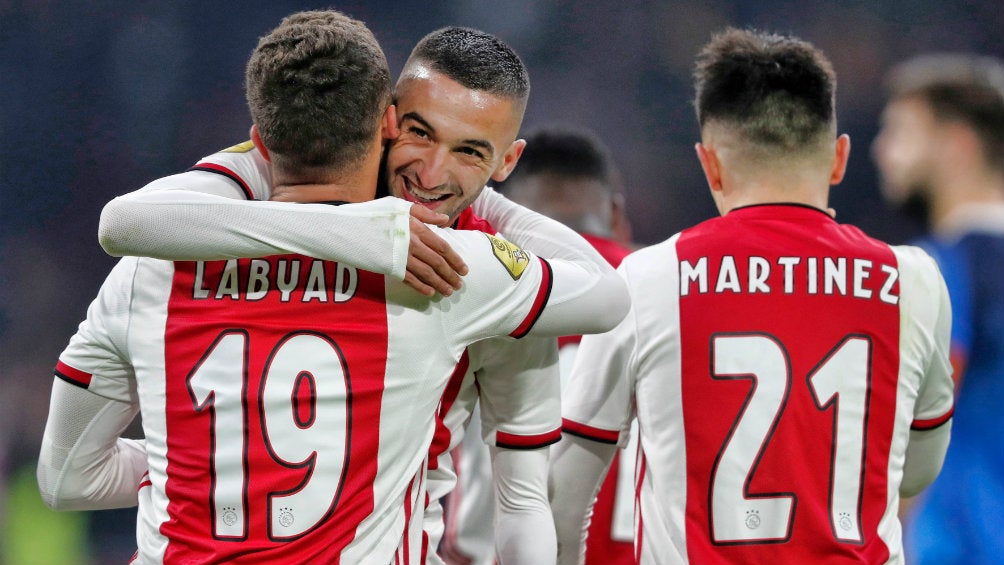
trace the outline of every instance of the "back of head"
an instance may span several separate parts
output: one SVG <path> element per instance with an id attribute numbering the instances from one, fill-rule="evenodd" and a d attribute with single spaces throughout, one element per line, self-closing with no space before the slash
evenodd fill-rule
<path id="1" fill-rule="evenodd" d="M 835 99 L 836 78 L 831 64 L 821 52 L 810 44 L 793 37 L 730 28 L 714 37 L 699 53 L 695 73 L 695 105 L 702 132 L 709 126 L 719 127 L 737 137 L 745 149 L 767 159 L 813 154 L 832 143 L 836 132 Z"/>
<path id="2" fill-rule="evenodd" d="M 598 137 L 588 131 L 556 128 L 544 128 L 533 131 L 525 137 L 527 143 L 518 165 L 501 187 L 510 198 L 546 215 L 558 220 L 578 231 L 604 236 L 609 234 L 613 199 L 619 197 L 619 177 L 607 148 Z"/>
<path id="3" fill-rule="evenodd" d="M 938 120 L 961 122 L 976 132 L 982 144 L 987 164 L 998 170 L 1004 169 L 1004 62 L 992 57 L 961 53 L 934 53 L 917 56 L 894 67 L 887 79 L 887 85 L 892 99 L 917 98 L 927 103 Z"/>
<path id="4" fill-rule="evenodd" d="M 260 39 L 248 63 L 246 74 L 246 94 L 252 119 L 258 127 L 263 142 L 276 164 L 293 168 L 314 167 L 341 168 L 361 160 L 373 146 L 380 120 L 390 101 L 390 72 L 385 56 L 374 36 L 364 24 L 335 11 L 307 11 L 286 17 L 279 26 Z"/>
<path id="5" fill-rule="evenodd" d="M 523 111 L 529 94 L 529 77 L 525 66 L 516 53 L 496 36 L 477 30 L 461 27 L 445 27 L 424 36 L 412 51 L 405 65 L 405 70 L 413 63 L 421 62 L 468 89 L 486 92 L 498 97 L 510 99 L 519 102 L 518 107 Z"/>

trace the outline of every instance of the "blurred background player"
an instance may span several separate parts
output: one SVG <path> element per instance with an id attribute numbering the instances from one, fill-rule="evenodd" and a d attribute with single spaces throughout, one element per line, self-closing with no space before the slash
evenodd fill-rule
<path id="1" fill-rule="evenodd" d="M 619 266 L 634 301 L 627 317 L 612 331 L 583 339 L 563 405 L 563 414 L 582 434 L 565 436 L 555 447 L 551 483 L 559 542 L 559 563 L 577 563 L 589 503 L 603 469 L 637 417 L 640 435 L 636 559 L 643 564 L 904 563 L 897 512 L 900 496 L 913 496 L 935 479 L 948 444 L 953 398 L 948 353 L 951 315 L 947 292 L 934 261 L 917 247 L 891 247 L 850 226 L 837 224 L 827 212 L 830 187 L 843 179 L 851 141 L 836 131 L 834 71 L 822 52 L 797 38 L 732 29 L 716 34 L 697 56 L 695 104 L 702 136 L 696 152 L 721 216 L 683 231 L 660 244 L 632 253 Z"/>
<path id="2" fill-rule="evenodd" d="M 497 188 L 512 200 L 553 218 L 576 230 L 588 241 L 615 267 L 631 250 L 620 241 L 631 234 L 625 213 L 619 175 L 606 147 L 593 133 L 585 130 L 548 127 L 529 132 L 518 167 Z M 490 564 L 493 560 L 494 531 L 492 524 L 494 501 L 491 485 L 492 475 L 487 449 L 480 438 L 480 417 L 474 416 L 462 442 L 451 452 L 458 474 L 458 486 L 443 503 L 447 506 L 445 530 L 441 552 L 448 563 Z M 632 484 L 634 455 L 632 451 L 629 457 L 624 457 L 621 472 L 616 462 L 612 467 L 594 513 L 587 563 L 612 564 L 632 562 L 632 518 L 634 494 Z M 559 337 L 562 379 L 567 378 L 581 336 Z"/>
<path id="3" fill-rule="evenodd" d="M 894 66 L 887 79 L 890 98 L 883 113 L 882 128 L 872 147 L 886 199 L 923 222 L 929 233 L 917 242 L 939 262 L 951 297 L 953 316 L 952 355 L 957 391 L 952 443 L 939 478 L 910 508 L 905 521 L 905 541 L 911 563 L 919 565 L 985 565 L 1000 563 L 1004 550 L 1004 453 L 1001 440 L 1004 418 L 998 402 L 1004 397 L 1004 65 L 999 59 L 970 53 L 927 53 Z"/>

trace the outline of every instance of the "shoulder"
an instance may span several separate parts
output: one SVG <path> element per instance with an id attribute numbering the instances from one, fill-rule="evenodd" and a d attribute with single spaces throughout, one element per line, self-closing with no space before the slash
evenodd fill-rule
<path id="1" fill-rule="evenodd" d="M 269 164 L 249 140 L 201 158 L 189 171 L 201 171 L 219 175 L 228 179 L 239 186 L 248 200 L 266 200 L 270 197 L 271 186 L 269 168 Z"/>
<path id="2" fill-rule="evenodd" d="M 441 229 L 437 232 L 470 264 L 472 274 L 480 275 L 479 271 L 485 271 L 488 276 L 496 276 L 504 272 L 514 281 L 519 280 L 528 269 L 532 269 L 538 261 L 534 255 L 502 237 L 477 231 Z"/>

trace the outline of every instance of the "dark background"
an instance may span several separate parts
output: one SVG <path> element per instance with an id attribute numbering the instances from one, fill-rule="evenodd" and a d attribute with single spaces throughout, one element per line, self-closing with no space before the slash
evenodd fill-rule
<path id="1" fill-rule="evenodd" d="M 0 1 L 0 523 L 52 518 L 23 510 L 26 498 L 4 488 L 5 475 L 29 491 L 44 422 L 54 363 L 115 260 L 102 252 L 95 238 L 100 209 L 110 198 L 192 165 L 200 157 L 246 139 L 250 123 L 243 96 L 243 67 L 258 38 L 289 13 L 326 4 L 253 1 L 222 3 Z M 693 147 L 699 135 L 691 105 L 691 71 L 695 53 L 714 31 L 728 25 L 791 33 L 822 47 L 837 68 L 840 130 L 851 135 L 852 151 L 847 178 L 831 195 L 840 221 L 857 224 L 872 235 L 900 244 L 918 230 L 883 204 L 869 153 L 883 103 L 882 75 L 892 63 L 927 50 L 973 50 L 1004 57 L 1004 8 L 999 0 L 952 1 L 908 0 L 789 1 L 785 0 L 561 1 L 417 1 L 339 2 L 333 6 L 367 22 L 383 46 L 395 76 L 418 38 L 444 24 L 476 27 L 500 36 L 520 54 L 530 71 L 532 91 L 523 131 L 549 124 L 593 129 L 609 146 L 621 170 L 635 239 L 646 245 L 715 214 Z M 0 538 L 0 563 L 30 563 L 33 548 L 12 538 L 16 527 Z M 76 559 L 99 562 L 120 549 L 94 536 Z M 126 546 L 132 527 L 128 513 L 104 513 L 102 520 L 126 523 Z"/>

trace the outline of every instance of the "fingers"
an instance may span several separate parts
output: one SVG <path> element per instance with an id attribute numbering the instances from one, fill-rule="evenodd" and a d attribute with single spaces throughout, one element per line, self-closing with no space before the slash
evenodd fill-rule
<path id="1" fill-rule="evenodd" d="M 405 283 L 425 295 L 430 296 L 433 291 L 448 296 L 462 286 L 461 275 L 467 274 L 467 266 L 457 253 L 441 238 L 416 218 L 411 219 L 411 238 Z"/>
<path id="2" fill-rule="evenodd" d="M 422 205 L 415 204 L 411 207 L 410 212 L 412 217 L 426 224 L 436 225 L 442 227 L 446 227 L 449 222 L 449 216 L 445 214 L 434 211 Z"/>
<path id="3" fill-rule="evenodd" d="M 423 283 L 411 272 L 407 272 L 403 281 L 408 286 L 419 292 L 421 294 L 428 297 L 432 297 L 436 293 L 436 289 Z"/>

